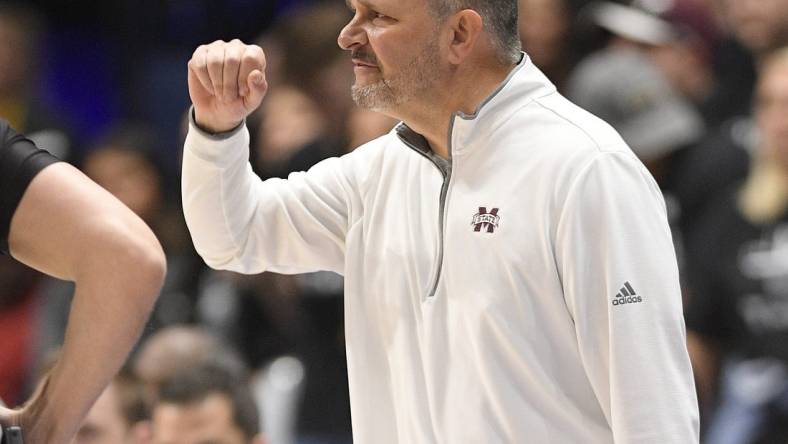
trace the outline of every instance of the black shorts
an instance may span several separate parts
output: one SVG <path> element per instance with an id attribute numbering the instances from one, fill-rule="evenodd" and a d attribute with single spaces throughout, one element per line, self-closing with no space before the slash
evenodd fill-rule
<path id="1" fill-rule="evenodd" d="M 11 220 L 18 205 L 26 189 L 35 176 L 47 166 L 59 160 L 44 150 L 38 149 L 34 143 L 12 129 L 6 120 L 0 119 L 0 253 L 8 253 L 8 239 Z"/>

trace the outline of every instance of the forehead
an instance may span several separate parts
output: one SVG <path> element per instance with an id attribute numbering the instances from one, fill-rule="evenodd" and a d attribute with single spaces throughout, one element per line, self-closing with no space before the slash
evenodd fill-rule
<path id="1" fill-rule="evenodd" d="M 158 441 L 169 442 L 196 442 L 213 439 L 217 442 L 242 442 L 242 433 L 234 422 L 232 402 L 225 395 L 213 394 L 198 402 L 185 405 L 170 404 L 165 402 L 156 407 L 153 414 L 153 432 Z M 175 441 L 176 437 L 184 441 Z"/>
<path id="2" fill-rule="evenodd" d="M 396 8 L 401 10 L 416 11 L 427 6 L 429 2 L 435 0 L 344 0 L 349 9 L 354 9 L 359 6 L 372 9 L 391 8 Z"/>

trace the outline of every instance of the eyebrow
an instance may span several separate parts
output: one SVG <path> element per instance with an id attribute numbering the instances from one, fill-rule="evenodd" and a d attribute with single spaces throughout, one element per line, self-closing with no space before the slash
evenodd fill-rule
<path id="1" fill-rule="evenodd" d="M 356 0 L 356 3 L 358 3 L 369 8 L 375 9 L 375 5 L 371 2 L 366 0 Z M 345 0 L 345 3 L 350 10 L 355 10 L 351 3 L 351 0 Z"/>

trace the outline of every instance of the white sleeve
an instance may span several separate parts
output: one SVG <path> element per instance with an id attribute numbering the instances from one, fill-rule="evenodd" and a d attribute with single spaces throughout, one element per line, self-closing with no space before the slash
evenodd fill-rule
<path id="1" fill-rule="evenodd" d="M 693 377 L 687 350 L 677 263 L 662 196 L 655 182 L 643 165 L 629 152 L 601 152 L 597 154 L 574 179 L 567 196 L 556 231 L 556 255 L 567 304 L 574 321 L 579 350 L 589 380 L 612 429 L 615 444 L 636 444 L 699 443 L 699 417 Z"/>
<path id="2" fill-rule="evenodd" d="M 269 271 L 284 273 L 297 273 L 324 270 L 342 273 L 344 269 L 345 239 L 348 225 L 349 201 L 347 179 L 342 171 L 342 161 L 337 158 L 328 159 L 316 165 L 307 172 L 292 173 L 287 180 L 277 179 L 262 180 L 253 172 L 249 163 L 249 133 L 244 125 L 223 137 L 211 136 L 197 128 L 192 121 L 185 141 L 182 180 L 182 198 L 185 218 L 196 249 L 209 266 L 248 274 Z"/>

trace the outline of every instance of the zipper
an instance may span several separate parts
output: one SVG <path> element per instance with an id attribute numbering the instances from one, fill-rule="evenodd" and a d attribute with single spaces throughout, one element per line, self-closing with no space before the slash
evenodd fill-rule
<path id="1" fill-rule="evenodd" d="M 437 267 L 433 281 L 429 292 L 428 293 L 428 298 L 434 298 L 441 275 L 444 256 L 445 229 L 444 228 L 446 202 L 453 169 L 452 160 L 451 149 L 449 149 L 449 167 L 447 172 L 444 176 L 444 180 L 442 185 L 439 203 L 439 246 L 437 262 Z"/>
<path id="2" fill-rule="evenodd" d="M 452 137 L 455 115 L 451 118 L 448 134 L 448 169 L 444 172 L 443 168 L 429 155 L 423 150 L 416 146 L 410 141 L 403 137 L 399 137 L 405 144 L 428 160 L 436 167 L 443 177 L 443 181 L 439 199 L 439 215 L 438 238 L 439 242 L 438 249 L 436 270 L 428 291 L 428 299 L 434 297 L 441 275 L 444 258 L 445 228 L 445 218 L 446 206 L 453 170 Z"/>
<path id="3" fill-rule="evenodd" d="M 525 64 L 526 53 L 521 52 L 521 57 L 516 67 L 509 73 L 504 81 L 479 105 L 472 115 L 466 114 L 460 111 L 454 112 L 451 117 L 448 130 L 448 169 L 445 173 L 440 165 L 427 153 L 431 151 L 427 148 L 421 148 L 397 128 L 397 134 L 402 142 L 434 164 L 443 177 L 439 203 L 439 244 L 436 270 L 429 289 L 427 299 L 431 299 L 435 295 L 441 276 L 444 258 L 445 232 L 445 216 L 449 190 L 453 171 L 453 146 L 452 142 L 455 119 L 459 117 L 465 120 L 473 120 L 478 116 L 482 108 L 490 101 L 508 84 L 511 79 Z M 403 123 L 401 125 L 412 134 L 416 134 Z"/>

